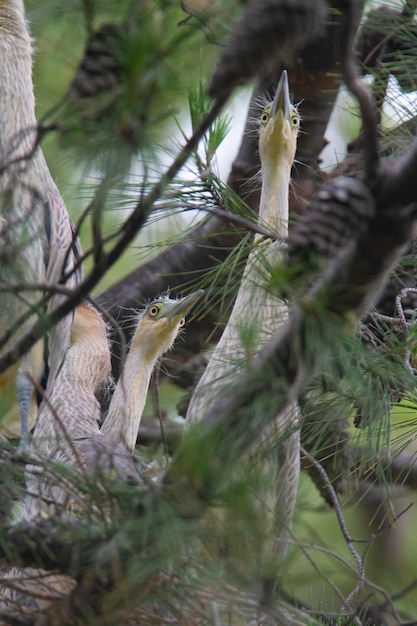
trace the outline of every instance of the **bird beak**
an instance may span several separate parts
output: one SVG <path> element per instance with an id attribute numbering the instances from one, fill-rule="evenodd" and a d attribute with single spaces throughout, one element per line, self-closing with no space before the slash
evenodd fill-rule
<path id="1" fill-rule="evenodd" d="M 169 320 L 181 315 L 183 317 L 187 314 L 204 293 L 204 290 L 201 289 L 197 291 L 192 293 L 169 304 L 169 307 L 165 313 L 165 317 Z"/>
<path id="2" fill-rule="evenodd" d="M 271 117 L 275 117 L 278 111 L 282 111 L 284 119 L 290 120 L 290 100 L 288 78 L 287 72 L 285 69 L 282 73 L 276 89 L 271 111 Z"/>

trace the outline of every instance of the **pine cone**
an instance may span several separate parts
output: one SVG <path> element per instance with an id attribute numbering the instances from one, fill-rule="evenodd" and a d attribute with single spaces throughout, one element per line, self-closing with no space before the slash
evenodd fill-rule
<path id="1" fill-rule="evenodd" d="M 337 256 L 342 249 L 352 241 L 356 239 L 367 230 L 369 221 L 374 215 L 374 200 L 367 186 L 357 178 L 345 177 L 338 177 L 328 184 L 320 188 L 302 217 L 290 231 L 288 243 L 288 267 L 296 267 L 302 274 L 321 271 L 328 260 Z"/>

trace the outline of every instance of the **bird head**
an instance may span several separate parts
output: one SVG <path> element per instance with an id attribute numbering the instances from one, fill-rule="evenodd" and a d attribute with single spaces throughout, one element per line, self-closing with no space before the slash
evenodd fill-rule
<path id="1" fill-rule="evenodd" d="M 186 315 L 203 294 L 203 290 L 199 290 L 182 298 L 176 299 L 172 299 L 167 296 L 162 296 L 155 299 L 148 305 L 141 315 L 132 343 L 132 348 L 137 342 L 151 356 L 159 357 L 171 347 L 180 329 L 184 324 Z"/>
<path id="2" fill-rule="evenodd" d="M 260 122 L 259 151 L 262 164 L 264 166 L 268 163 L 273 163 L 279 161 L 283 158 L 291 165 L 295 155 L 298 134 L 300 123 L 300 117 L 297 110 L 291 103 L 289 93 L 289 89 L 287 71 L 284 70 L 279 80 L 273 101 L 264 109 L 261 115 Z"/>

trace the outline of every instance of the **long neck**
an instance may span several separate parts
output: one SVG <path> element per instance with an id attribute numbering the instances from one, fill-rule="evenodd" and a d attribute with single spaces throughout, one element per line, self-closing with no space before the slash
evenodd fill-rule
<path id="1" fill-rule="evenodd" d="M 32 47 L 25 21 L 23 3 L 19 0 L 6 0 L 0 4 L 0 156 L 7 161 L 23 155 L 33 147 L 35 136 L 34 132 L 36 128 L 35 107 L 32 80 Z"/>
<path id="2" fill-rule="evenodd" d="M 288 233 L 288 221 L 289 211 L 288 207 L 289 199 L 289 186 L 291 169 L 291 165 L 284 156 L 276 160 L 262 164 L 262 187 L 259 212 L 259 219 L 260 223 L 277 232 L 280 237 L 286 237 Z"/>
<path id="3" fill-rule="evenodd" d="M 158 355 L 152 351 L 151 355 L 148 350 L 138 342 L 137 344 L 133 343 L 127 358 L 123 372 L 114 392 L 107 416 L 100 430 L 105 434 L 112 435 L 117 442 L 124 443 L 129 450 L 134 450 L 149 387 L 151 377 Z"/>

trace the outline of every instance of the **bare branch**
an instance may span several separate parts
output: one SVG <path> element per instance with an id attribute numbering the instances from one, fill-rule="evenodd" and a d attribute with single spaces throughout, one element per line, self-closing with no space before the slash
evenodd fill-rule
<path id="1" fill-rule="evenodd" d="M 307 0 L 260 0 L 249 5 L 243 18 L 237 25 L 225 47 L 212 77 L 208 93 L 213 97 L 227 98 L 236 87 L 248 80 L 265 66 L 277 65 L 297 50 L 301 48 L 316 35 L 324 21 L 326 13 L 326 7 L 322 0 L 312 3 Z"/>
<path id="2" fill-rule="evenodd" d="M 348 4 L 347 12 L 349 17 L 346 28 L 346 53 L 343 66 L 346 83 L 349 88 L 356 97 L 358 101 L 362 118 L 363 147 L 365 154 L 364 164 L 366 175 L 365 179 L 370 183 L 374 184 L 379 165 L 379 159 L 377 135 L 376 113 L 369 93 L 365 86 L 361 83 L 356 61 L 353 52 L 353 42 L 364 4 L 363 0 L 352 0 Z"/>
<path id="3" fill-rule="evenodd" d="M 353 321 L 359 319 L 379 292 L 402 253 L 410 235 L 410 220 L 407 209 L 393 219 L 377 209 L 377 216 L 369 223 L 368 231 L 361 236 L 357 242 L 352 241 L 330 265 L 326 273 L 313 287 L 309 293 L 292 311 L 288 322 L 277 335 L 273 337 L 261 354 L 250 361 L 245 372 L 237 379 L 233 395 L 228 391 L 213 402 L 204 419 L 204 434 L 200 443 L 202 457 L 206 452 L 210 459 L 209 466 L 219 467 L 227 461 L 233 463 L 253 445 L 266 425 L 290 402 L 299 397 L 320 366 L 330 355 L 339 333 L 347 332 L 351 327 Z M 183 473 L 181 469 L 188 446 L 186 437 L 165 478 L 167 484 L 172 489 L 176 483 L 185 486 L 177 475 Z M 196 491 L 206 497 L 210 497 L 212 477 L 208 471 L 207 483 L 189 487 L 191 492 Z M 193 483 L 193 476 L 183 476 L 184 484 Z M 253 406 L 257 407 L 255 420 Z M 314 349 L 319 344 L 321 350 Z M 314 345 L 310 343 L 314 336 Z"/>
<path id="4" fill-rule="evenodd" d="M 390 161 L 382 165 L 380 174 L 376 188 L 376 192 L 378 200 L 381 205 L 386 207 L 390 206 L 395 207 L 412 203 L 417 201 L 417 182 L 415 174 L 417 166 L 417 140 L 415 140 L 404 154 L 394 161 Z"/>

